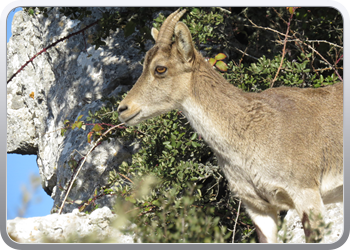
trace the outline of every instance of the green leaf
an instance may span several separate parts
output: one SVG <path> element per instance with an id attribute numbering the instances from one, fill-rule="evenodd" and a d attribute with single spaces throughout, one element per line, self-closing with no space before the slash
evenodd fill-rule
<path id="1" fill-rule="evenodd" d="M 88 133 L 87 138 L 89 145 L 91 142 L 91 138 L 93 134 L 93 131 L 92 131 Z"/>
<path id="2" fill-rule="evenodd" d="M 194 8 L 191 12 L 191 14 L 193 14 L 198 15 L 200 12 L 198 8 Z"/>
<path id="3" fill-rule="evenodd" d="M 217 60 L 213 58 L 210 58 L 209 61 L 208 61 L 211 66 L 214 66 Z"/>
<path id="4" fill-rule="evenodd" d="M 80 115 L 77 119 L 76 121 L 78 122 L 83 116 L 84 115 Z"/>
<path id="5" fill-rule="evenodd" d="M 66 131 L 66 129 L 61 129 L 61 136 L 65 136 L 64 135 Z"/>
<path id="6" fill-rule="evenodd" d="M 198 147 L 202 145 L 198 143 L 193 141 L 192 144 L 193 147 Z"/>
<path id="7" fill-rule="evenodd" d="M 168 149 L 172 149 L 172 146 L 169 144 L 168 144 L 164 146 Z"/>
<path id="8" fill-rule="evenodd" d="M 103 130 L 102 126 L 98 124 L 95 124 L 95 125 L 92 130 L 93 131 L 98 132 L 102 130 Z"/>
<path id="9" fill-rule="evenodd" d="M 193 133 L 190 139 L 191 140 L 195 140 L 197 137 L 197 133 Z"/>
<path id="10" fill-rule="evenodd" d="M 136 203 L 136 199 L 135 198 L 130 196 L 131 197 L 127 197 L 129 198 L 128 201 L 134 204 Z"/>
<path id="11" fill-rule="evenodd" d="M 228 68 L 226 63 L 222 61 L 218 61 L 215 66 L 221 71 L 226 72 Z"/>
<path id="12" fill-rule="evenodd" d="M 160 200 L 155 200 L 151 202 L 153 203 L 152 204 L 158 207 L 162 204 L 158 201 Z"/>
<path id="13" fill-rule="evenodd" d="M 320 79 L 321 83 L 325 80 L 324 79 L 323 75 L 320 75 Z"/>
<path id="14" fill-rule="evenodd" d="M 173 124 L 173 129 L 176 130 L 178 126 L 178 124 L 176 123 Z"/>
<path id="15" fill-rule="evenodd" d="M 77 123 L 77 126 L 79 129 L 82 128 L 83 123 L 84 122 L 80 121 Z"/>
<path id="16" fill-rule="evenodd" d="M 290 14 L 292 15 L 294 12 L 294 8 L 292 7 L 287 7 Z"/>
<path id="17" fill-rule="evenodd" d="M 220 53 L 216 55 L 215 58 L 217 60 L 223 60 L 227 57 L 224 53 Z"/>

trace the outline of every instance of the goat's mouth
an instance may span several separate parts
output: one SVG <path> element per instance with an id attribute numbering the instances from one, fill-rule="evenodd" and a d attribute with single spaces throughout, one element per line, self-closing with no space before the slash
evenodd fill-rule
<path id="1" fill-rule="evenodd" d="M 120 117 L 120 120 L 126 124 L 131 125 L 135 125 L 139 123 L 139 121 L 134 121 L 136 120 L 132 121 L 132 120 L 141 113 L 141 110 L 140 110 L 134 114 L 131 115 L 131 116 L 124 118 L 125 117 Z"/>

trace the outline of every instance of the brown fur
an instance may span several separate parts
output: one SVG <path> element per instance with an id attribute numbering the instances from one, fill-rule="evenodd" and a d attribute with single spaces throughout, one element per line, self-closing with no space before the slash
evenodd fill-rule
<path id="1" fill-rule="evenodd" d="M 230 84 L 203 59 L 193 46 L 188 28 L 179 21 L 175 27 L 175 44 L 156 44 L 146 55 L 143 73 L 133 88 L 119 106 L 120 119 L 131 125 L 174 109 L 181 109 L 186 115 L 191 124 L 215 152 L 232 191 L 241 198 L 263 238 L 268 242 L 276 242 L 277 224 L 277 211 L 295 208 L 303 219 L 311 212 L 317 215 L 323 213 L 323 205 L 327 203 L 343 201 L 343 84 L 339 83 L 332 86 L 315 89 L 305 89 L 286 87 L 269 89 L 260 93 L 246 93 Z M 155 70 L 158 65 L 168 68 L 165 74 L 157 74 Z M 315 229 L 317 224 L 310 223 L 310 230 Z M 158 32 L 151 32 L 157 36 Z"/>

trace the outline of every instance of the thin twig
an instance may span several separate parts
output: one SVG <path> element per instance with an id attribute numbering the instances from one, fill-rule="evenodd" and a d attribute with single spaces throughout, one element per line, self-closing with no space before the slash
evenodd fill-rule
<path id="1" fill-rule="evenodd" d="M 7 84 L 12 81 L 12 79 L 26 67 L 29 63 L 33 61 L 36 57 L 45 52 L 47 52 L 47 50 L 55 46 L 59 43 L 65 40 L 70 38 L 70 37 L 74 36 L 83 32 L 87 29 L 95 25 L 100 21 L 98 20 L 97 20 L 84 28 L 76 32 L 70 34 L 65 37 L 62 38 L 51 44 L 47 47 L 43 49 L 31 58 L 23 65 L 21 67 L 17 72 L 12 75 L 7 82 Z"/>
<path id="2" fill-rule="evenodd" d="M 215 7 L 218 9 L 223 12 L 228 13 L 226 14 L 231 14 L 231 11 L 225 9 L 221 7 Z"/>
<path id="3" fill-rule="evenodd" d="M 95 123 L 89 124 L 91 123 L 84 123 L 83 125 L 89 126 L 91 125 L 93 126 L 97 124 L 99 125 L 103 125 L 111 127 L 115 125 L 104 123 Z M 68 126 L 51 131 L 46 132 L 44 135 L 53 133 L 63 129 L 67 129 L 71 127 L 71 125 L 66 125 Z"/>
<path id="4" fill-rule="evenodd" d="M 247 20 L 256 28 L 262 29 L 274 32 L 275 33 L 279 34 L 283 36 L 287 35 L 285 34 L 284 34 L 278 31 L 271 28 L 259 26 L 257 25 L 246 16 Z M 247 25 L 243 25 L 247 27 L 252 27 L 248 25 Z M 287 36 L 290 38 L 292 38 L 292 36 Z"/>
<path id="5" fill-rule="evenodd" d="M 127 214 L 133 211 L 141 209 L 138 207 L 136 207 L 130 210 L 125 212 L 125 214 Z"/>
<path id="6" fill-rule="evenodd" d="M 248 234 L 243 236 L 241 240 L 242 240 L 242 242 L 247 238 L 248 238 L 252 235 L 255 230 L 255 228 L 253 228 Z"/>
<path id="7" fill-rule="evenodd" d="M 246 13 L 245 12 L 245 16 L 250 23 L 256 28 L 272 31 L 272 32 L 285 36 L 284 47 L 283 54 L 283 58 L 281 62 L 281 66 L 282 65 L 285 53 L 285 49 L 286 43 L 288 41 L 296 41 L 300 42 L 305 45 L 312 50 L 324 60 L 335 72 L 340 80 L 343 81 L 342 77 L 340 75 L 334 66 L 329 63 L 322 55 L 311 46 L 305 43 L 308 42 L 318 42 L 327 43 L 335 47 L 337 47 L 343 49 L 343 47 L 325 40 L 306 40 L 305 42 L 298 39 L 287 40 L 288 37 L 289 38 L 293 38 L 293 37 L 288 35 L 290 27 L 290 22 L 294 12 L 293 13 L 292 15 L 291 13 L 290 19 L 288 25 L 286 34 L 284 34 L 276 30 L 266 27 L 259 26 L 249 19 Z M 276 79 L 274 79 L 271 85 L 272 88 Z M 278 71 L 275 77 L 278 75 L 279 71 Z M 245 25 L 245 26 L 250 27 L 249 25 Z M 294 11 L 296 9 L 294 6 Z M 342 58 L 341 56 L 340 59 Z"/>
<path id="8" fill-rule="evenodd" d="M 73 152 L 77 152 L 80 156 L 85 157 L 76 149 L 74 149 Z"/>
<path id="9" fill-rule="evenodd" d="M 69 194 L 72 187 L 74 183 L 84 164 L 85 163 L 88 156 L 100 142 L 103 138 L 105 136 L 110 132 L 115 129 L 125 124 L 123 123 L 116 125 L 107 130 L 105 133 L 103 133 L 93 145 L 90 149 L 89 151 L 84 158 L 84 159 L 81 163 L 70 184 L 68 188 L 65 196 L 62 202 L 60 209 L 59 208 L 58 214 L 61 214 L 62 211 Z"/>
<path id="10" fill-rule="evenodd" d="M 305 45 L 313 51 L 325 61 L 335 72 L 340 80 L 343 82 L 343 79 L 342 78 L 334 66 L 327 61 L 320 53 L 311 46 L 307 44 L 304 43 Z M 340 60 L 342 58 L 341 56 Z"/>
<path id="11" fill-rule="evenodd" d="M 333 68 L 329 67 L 327 68 L 321 68 L 313 70 L 316 72 L 322 71 L 320 72 L 331 70 L 333 70 Z M 343 69 L 343 67 L 336 67 L 336 69 L 344 70 Z"/>
<path id="12" fill-rule="evenodd" d="M 285 56 L 286 50 L 287 38 L 290 28 L 291 21 L 293 17 L 294 12 L 296 8 L 294 6 L 293 8 L 293 12 L 290 17 L 289 20 L 287 27 L 287 30 L 285 35 L 283 51 L 282 52 L 282 56 L 281 60 L 280 65 L 273 80 L 271 84 L 271 88 L 272 88 L 282 67 L 284 58 Z"/>
<path id="13" fill-rule="evenodd" d="M 337 65 L 339 61 L 343 58 L 343 55 L 341 55 L 341 57 L 336 61 L 335 65 Z"/>
<path id="14" fill-rule="evenodd" d="M 236 218 L 233 230 L 232 243 L 234 243 L 236 228 L 237 223 L 240 212 L 241 202 L 241 198 L 239 201 L 239 204 Z"/>
<path id="15" fill-rule="evenodd" d="M 119 172 L 117 173 L 129 181 L 133 184 L 134 184 L 134 183 L 131 179 L 124 175 Z"/>
<path id="16" fill-rule="evenodd" d="M 272 8 L 282 21 L 287 25 L 288 25 L 287 21 L 285 20 L 284 19 L 281 15 L 276 9 L 272 7 Z"/>
<path id="17" fill-rule="evenodd" d="M 337 47 L 343 49 L 343 47 L 339 45 L 335 44 L 325 40 L 307 40 L 304 42 L 313 42 L 322 43 L 326 43 L 331 45 L 335 47 Z"/>
<path id="18" fill-rule="evenodd" d="M 256 60 L 260 60 L 259 59 L 255 57 L 250 55 L 244 51 L 241 50 L 236 47 L 233 48 L 235 49 L 244 55 L 248 57 L 252 58 Z"/>
<path id="19" fill-rule="evenodd" d="M 334 43 L 328 42 L 330 41 L 322 40 L 309 40 L 301 41 L 301 40 L 297 38 L 295 39 L 288 39 L 287 42 L 293 42 L 297 41 L 298 42 L 302 42 L 304 44 L 305 42 L 314 43 L 314 42 L 319 43 L 326 43 L 333 46 L 338 48 L 343 49 L 343 47 Z"/>
<path id="20" fill-rule="evenodd" d="M 286 41 L 289 42 L 298 42 L 306 46 L 312 50 L 314 51 L 312 52 L 318 52 L 313 47 L 305 43 L 308 42 L 312 42 L 310 41 L 317 42 L 322 42 L 327 43 L 333 46 L 337 47 L 341 49 L 343 49 L 343 47 L 333 43 L 323 40 L 309 40 L 303 41 L 297 38 L 295 39 L 290 39 Z M 325 60 L 325 62 L 321 61 L 323 64 L 330 65 L 330 63 Z M 335 64 L 335 65 L 344 57 L 342 56 L 344 55 L 340 56 L 340 57 Z M 273 42 L 280 44 L 282 43 L 278 40 L 274 40 Z M 319 53 L 316 54 L 320 55 Z M 322 56 L 321 58 L 323 58 Z"/>
<path id="21" fill-rule="evenodd" d="M 239 62 L 239 67 L 240 67 L 244 57 L 248 48 L 248 45 L 245 49 L 245 50 Z"/>

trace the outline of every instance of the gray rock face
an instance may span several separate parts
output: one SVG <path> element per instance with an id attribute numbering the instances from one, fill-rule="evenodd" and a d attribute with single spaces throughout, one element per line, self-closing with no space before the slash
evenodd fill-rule
<path id="1" fill-rule="evenodd" d="M 80 130 L 69 130 L 63 138 L 60 133 L 60 129 L 64 127 L 64 120 L 74 121 L 80 115 L 84 115 L 82 120 L 86 119 L 89 109 L 93 112 L 102 107 L 101 96 L 115 95 L 130 88 L 142 72 L 141 60 L 143 56 L 135 45 L 131 36 L 125 39 L 122 30 L 118 30 L 110 35 L 105 41 L 107 45 L 96 49 L 88 43 L 95 26 L 84 32 L 61 42 L 36 58 L 15 77 L 7 86 L 7 153 L 36 154 L 43 188 L 54 200 L 54 207 L 60 207 L 64 195 L 58 187 L 66 188 L 73 174 L 71 169 L 68 165 L 69 159 L 78 161 L 87 153 L 91 146 L 87 141 L 88 127 L 86 131 Z M 7 48 L 7 75 L 8 79 L 30 58 L 55 41 L 81 29 L 100 18 L 100 13 L 95 8 L 91 17 L 83 22 L 71 20 L 60 14 L 55 7 L 46 18 L 41 15 L 30 16 L 23 11 L 17 12 L 14 17 L 12 27 L 13 34 Z M 109 143 L 104 142 L 89 156 L 81 172 L 69 197 L 70 199 L 85 201 L 92 197 L 96 188 L 107 184 L 108 175 L 107 166 L 111 169 L 116 168 L 124 160 L 128 159 L 134 148 L 126 148 L 118 139 Z M 114 200 L 104 195 L 103 199 L 98 199 L 96 204 L 112 206 Z M 67 204 L 63 212 L 72 211 L 79 204 Z"/>
<path id="2" fill-rule="evenodd" d="M 321 243 L 334 243 L 338 241 L 341 237 L 343 233 L 344 224 L 343 207 L 343 203 L 336 203 L 334 204 L 329 204 L 325 206 L 326 210 L 324 220 L 326 225 L 331 223 L 330 228 L 325 230 L 326 234 L 323 239 Z M 281 229 L 278 234 L 280 239 L 285 238 L 287 243 L 305 243 L 305 238 L 301 220 L 297 214 L 296 210 L 290 210 L 287 214 L 284 219 L 285 223 L 285 229 Z M 279 242 L 282 243 L 282 241 Z"/>
<path id="3" fill-rule="evenodd" d="M 90 240 L 101 241 L 106 241 L 110 243 L 134 243 L 134 235 L 126 235 L 120 232 L 112 222 L 118 217 L 112 213 L 109 208 L 105 207 L 103 208 L 97 209 L 90 214 L 79 213 L 78 209 L 73 210 L 73 212 L 61 215 L 55 214 L 51 214 L 43 217 L 21 218 L 17 218 L 7 221 L 7 233 L 19 243 L 40 243 L 49 241 L 50 242 L 65 242 L 73 240 L 81 241 L 84 237 Z"/>

